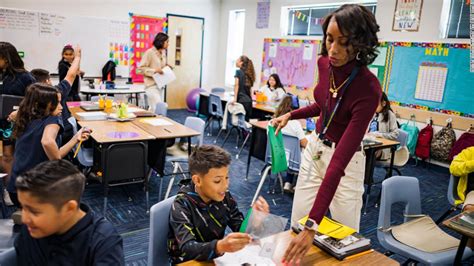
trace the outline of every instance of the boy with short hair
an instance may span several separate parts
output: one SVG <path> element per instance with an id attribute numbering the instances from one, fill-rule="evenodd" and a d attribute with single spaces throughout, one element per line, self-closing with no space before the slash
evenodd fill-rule
<path id="1" fill-rule="evenodd" d="M 239 210 L 236 202 L 228 191 L 229 181 L 228 173 L 231 160 L 229 153 L 221 148 L 213 145 L 203 145 L 195 149 L 189 158 L 189 169 L 192 176 L 192 182 L 187 182 L 179 191 L 170 211 L 170 230 L 168 236 L 168 250 L 173 264 L 191 260 L 210 260 L 227 252 L 234 252 L 243 248 L 252 241 L 248 234 L 238 232 L 243 221 L 243 215 Z M 264 198 L 260 197 L 254 205 L 254 210 L 269 212 L 269 207 Z M 224 236 L 227 225 L 235 232 Z"/>
<path id="2" fill-rule="evenodd" d="M 98 216 L 85 204 L 79 204 L 85 185 L 85 177 L 72 163 L 62 160 L 43 162 L 17 178 L 16 184 L 19 200 L 22 206 L 22 217 L 23 225 L 14 245 L 17 255 L 18 265 L 124 265 L 124 259 L 122 239 L 111 223 L 102 217 Z"/>

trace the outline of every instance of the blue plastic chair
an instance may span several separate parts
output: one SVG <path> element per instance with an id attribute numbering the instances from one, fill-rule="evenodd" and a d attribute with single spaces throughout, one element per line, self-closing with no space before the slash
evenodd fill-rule
<path id="1" fill-rule="evenodd" d="M 152 266 L 156 266 L 171 265 L 169 256 L 167 248 L 168 234 L 169 230 L 169 218 L 171 207 L 175 199 L 175 196 L 164 200 L 152 206 L 150 210 L 150 231 L 149 240 L 148 257 L 147 264 Z"/>
<path id="2" fill-rule="evenodd" d="M 82 146 L 81 147 L 79 151 L 78 150 L 77 158 L 80 164 L 87 168 L 89 168 L 93 166 L 93 149 L 91 148 L 86 148 Z M 78 132 L 78 128 L 76 119 L 75 118 L 71 116 L 68 120 L 68 121 L 71 125 L 73 129 L 73 133 L 74 135 Z M 73 150 L 74 152 L 78 148 L 74 146 Z"/>
<path id="3" fill-rule="evenodd" d="M 213 88 L 211 89 L 211 93 L 216 94 L 221 94 L 225 93 L 225 88 L 221 88 L 217 87 L 218 88 Z"/>
<path id="4" fill-rule="evenodd" d="M 293 136 L 283 134 L 283 138 L 285 149 L 286 157 L 287 155 L 288 168 L 287 172 L 294 173 L 298 173 L 299 171 L 301 160 L 301 149 L 300 142 L 298 138 Z M 252 206 L 258 196 L 265 181 L 270 172 L 271 168 L 271 147 L 270 142 L 268 137 L 267 139 L 267 143 L 265 159 L 265 167 L 260 181 L 251 203 Z M 276 175 L 280 183 L 282 194 L 283 192 L 283 180 L 280 173 Z M 274 186 L 273 191 L 274 193 Z"/>
<path id="5" fill-rule="evenodd" d="M 158 115 L 167 116 L 167 114 L 168 104 L 165 102 L 158 102 L 156 105 L 155 110 L 155 114 Z"/>
<path id="6" fill-rule="evenodd" d="M 390 230 L 391 224 L 392 205 L 395 203 L 405 203 L 404 222 L 423 216 L 421 212 L 421 205 L 419 185 L 418 179 L 406 176 L 394 176 L 382 182 L 382 191 L 381 202 L 378 221 L 377 236 L 380 245 L 389 251 L 424 264 L 431 265 L 450 265 L 454 260 L 456 253 L 456 249 L 435 253 L 426 252 L 413 248 L 398 241 L 394 238 Z M 472 251 L 467 247 L 462 258 L 470 257 Z"/>
<path id="7" fill-rule="evenodd" d="M 464 206 L 464 204 L 460 204 L 456 205 L 455 201 L 459 199 L 457 189 L 458 184 L 459 180 L 459 177 L 451 175 L 450 174 L 450 178 L 448 186 L 447 194 L 447 198 L 450 205 L 450 208 L 435 222 L 438 224 L 442 222 L 452 213 L 457 210 L 462 210 Z"/>
<path id="8" fill-rule="evenodd" d="M 212 122 L 214 121 L 218 121 L 219 125 L 219 129 L 221 126 L 221 122 L 223 118 L 223 111 L 221 98 L 218 95 L 210 93 L 212 94 L 209 94 L 209 101 L 208 108 L 209 116 L 206 122 L 207 126 L 206 127 L 210 126 L 210 128 L 208 136 L 212 136 Z"/>

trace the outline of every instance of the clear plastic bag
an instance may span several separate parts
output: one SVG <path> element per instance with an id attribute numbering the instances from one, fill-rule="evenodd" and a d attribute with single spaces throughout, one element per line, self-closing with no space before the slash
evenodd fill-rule
<path id="1" fill-rule="evenodd" d="M 288 221 L 288 218 L 281 217 L 276 215 L 255 210 L 256 209 L 249 209 L 250 215 L 247 216 L 240 231 L 241 232 L 247 233 L 251 236 L 253 240 L 256 240 L 279 233 L 284 231 Z"/>

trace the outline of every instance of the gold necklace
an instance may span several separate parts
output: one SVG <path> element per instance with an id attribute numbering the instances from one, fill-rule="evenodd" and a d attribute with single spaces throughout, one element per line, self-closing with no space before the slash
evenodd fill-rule
<path id="1" fill-rule="evenodd" d="M 336 87 L 335 83 L 334 74 L 333 76 L 333 72 L 331 69 L 330 76 L 330 86 L 329 90 L 332 95 L 333 98 L 337 98 L 338 92 L 347 82 L 349 79 L 349 77 L 347 77 L 339 87 Z"/>

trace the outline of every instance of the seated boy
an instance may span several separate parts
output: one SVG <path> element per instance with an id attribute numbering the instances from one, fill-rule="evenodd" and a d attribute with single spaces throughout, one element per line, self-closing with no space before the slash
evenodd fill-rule
<path id="1" fill-rule="evenodd" d="M 22 206 L 22 219 L 23 225 L 14 244 L 17 255 L 18 265 L 124 265 L 124 259 L 122 239 L 110 222 L 98 216 L 87 206 L 79 203 L 85 184 L 85 176 L 69 162 L 64 160 L 43 162 L 17 178 L 16 183 L 18 198 Z"/>
<path id="2" fill-rule="evenodd" d="M 229 153 L 219 147 L 211 145 L 204 145 L 197 148 L 191 155 L 189 159 L 189 169 L 192 176 L 192 181 L 183 186 L 178 193 L 170 212 L 170 229 L 168 237 L 168 250 L 173 264 L 191 260 L 197 260 L 201 261 L 210 260 L 227 252 L 234 252 L 243 248 L 252 241 L 248 234 L 238 232 L 243 221 L 243 215 L 239 210 L 236 202 L 228 191 L 229 183 L 228 173 L 231 160 Z M 254 209 L 269 213 L 269 206 L 261 196 L 254 205 Z M 233 232 L 225 236 L 225 230 L 228 225 Z"/>

